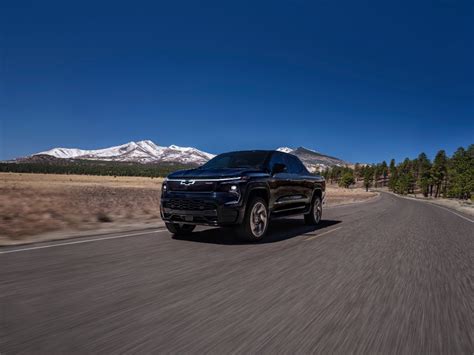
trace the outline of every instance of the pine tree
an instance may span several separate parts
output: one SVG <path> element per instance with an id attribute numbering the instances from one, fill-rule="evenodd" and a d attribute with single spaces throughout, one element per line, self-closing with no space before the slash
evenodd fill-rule
<path id="1" fill-rule="evenodd" d="M 454 197 L 462 199 L 468 199 L 474 191 L 474 150 L 471 145 L 467 151 L 461 147 L 455 152 L 449 162 L 448 175 L 448 184 L 447 195 L 450 197 Z"/>
<path id="2" fill-rule="evenodd" d="M 448 160 L 446 154 L 444 150 L 440 150 L 436 155 L 433 163 L 432 170 L 432 176 L 433 184 L 435 188 L 435 199 L 441 195 L 443 183 L 447 175 L 447 170 Z"/>
<path id="3" fill-rule="evenodd" d="M 388 167 L 386 161 L 384 160 L 381 164 L 381 172 L 383 179 L 383 187 L 385 187 L 387 183 L 388 169 Z"/>
<path id="4" fill-rule="evenodd" d="M 396 166 L 395 159 L 391 159 L 391 161 L 389 167 L 389 171 L 390 175 L 389 179 L 388 186 L 390 190 L 395 191 L 397 185 L 398 179 L 398 170 Z"/>
<path id="5" fill-rule="evenodd" d="M 427 198 L 429 191 L 429 187 L 431 183 L 431 163 L 425 153 L 420 153 L 417 159 L 417 171 L 416 180 L 422 194 Z"/>
<path id="6" fill-rule="evenodd" d="M 370 188 L 372 184 L 372 180 L 373 176 L 372 168 L 368 166 L 366 166 L 364 170 L 364 186 L 366 189 L 367 192 L 369 188 Z"/>

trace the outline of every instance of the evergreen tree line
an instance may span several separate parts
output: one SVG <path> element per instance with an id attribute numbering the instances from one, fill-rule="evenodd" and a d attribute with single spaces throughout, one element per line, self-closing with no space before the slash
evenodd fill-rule
<path id="1" fill-rule="evenodd" d="M 443 149 L 437 153 L 432 162 L 425 153 L 420 153 L 417 158 L 411 160 L 408 158 L 397 164 L 393 158 L 388 165 L 385 161 L 374 165 L 366 165 L 356 164 L 353 169 L 348 167 L 335 167 L 331 169 L 327 169 L 321 174 L 331 183 L 336 183 L 346 188 L 361 180 L 367 191 L 371 187 L 387 187 L 392 191 L 399 194 L 422 194 L 426 197 L 447 197 L 463 199 L 468 199 L 474 196 L 474 143 L 466 148 L 461 147 L 449 158 Z"/>
<path id="2" fill-rule="evenodd" d="M 190 166 L 175 164 L 142 164 L 134 163 L 112 162 L 78 161 L 63 163 L 59 164 L 55 163 L 21 162 L 5 163 L 7 162 L 0 163 L 0 172 L 32 173 L 55 174 L 101 175 L 106 176 L 132 176 L 155 177 L 165 177 L 170 173 L 179 170 L 191 168 Z"/>
<path id="3" fill-rule="evenodd" d="M 356 182 L 355 178 L 354 169 L 346 166 L 335 166 L 331 169 L 327 168 L 322 174 L 329 183 L 332 184 L 336 183 L 341 186 L 347 188 Z"/>

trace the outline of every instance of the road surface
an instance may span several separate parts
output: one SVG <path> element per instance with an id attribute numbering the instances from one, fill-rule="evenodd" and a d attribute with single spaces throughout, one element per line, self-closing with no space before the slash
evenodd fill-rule
<path id="1" fill-rule="evenodd" d="M 316 229 L 305 226 L 301 218 L 274 221 L 267 242 L 257 244 L 242 244 L 233 239 L 227 230 L 203 228 L 188 238 L 172 239 L 166 231 L 142 232 L 41 244 L 31 246 L 0 249 L 0 353 L 147 353 L 151 352 L 182 353 L 286 353 L 473 354 L 473 251 L 474 223 L 462 215 L 425 203 L 383 194 L 376 201 L 325 210 L 322 225 Z"/>

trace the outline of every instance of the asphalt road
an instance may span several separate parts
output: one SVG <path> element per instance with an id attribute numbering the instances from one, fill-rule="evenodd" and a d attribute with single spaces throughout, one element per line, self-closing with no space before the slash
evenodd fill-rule
<path id="1" fill-rule="evenodd" d="M 470 354 L 474 353 L 473 328 L 473 254 L 474 223 L 440 207 L 383 194 L 379 199 L 367 203 L 325 210 L 322 225 L 316 229 L 304 226 L 301 218 L 274 221 L 267 242 L 257 244 L 242 244 L 233 239 L 227 230 L 203 229 L 186 239 L 173 239 L 164 231 L 133 235 L 126 234 L 53 243 L 24 248 L 0 249 L 0 353 L 147 353 L 151 352 L 180 353 L 286 353 Z"/>

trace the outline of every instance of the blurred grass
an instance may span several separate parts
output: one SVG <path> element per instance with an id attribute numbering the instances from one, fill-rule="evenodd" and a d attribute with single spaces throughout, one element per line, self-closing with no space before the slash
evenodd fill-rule
<path id="1" fill-rule="evenodd" d="M 85 230 L 99 228 L 102 223 L 126 223 L 146 221 L 152 219 L 159 220 L 159 203 L 162 179 L 137 177 L 105 177 L 99 176 L 35 174 L 0 173 L 0 236 L 16 239 L 26 236 L 62 229 L 73 230 Z"/>

